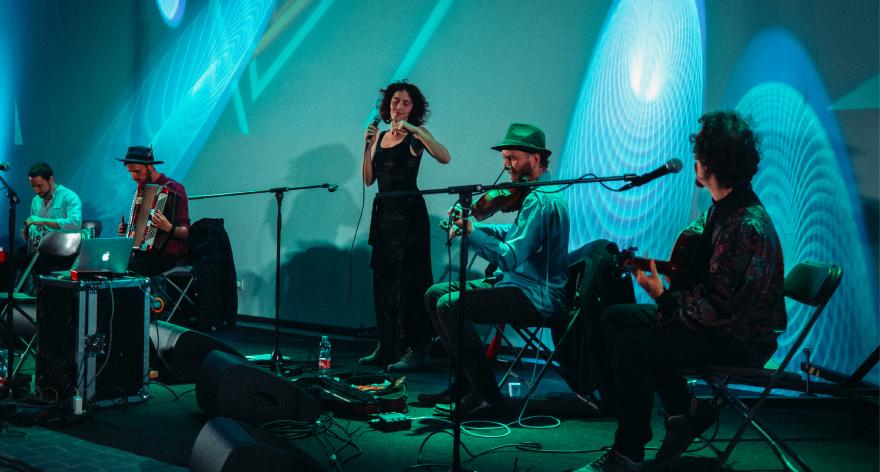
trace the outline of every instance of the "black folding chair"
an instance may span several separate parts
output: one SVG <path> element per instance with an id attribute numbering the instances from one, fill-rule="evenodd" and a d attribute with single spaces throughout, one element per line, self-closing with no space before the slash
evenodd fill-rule
<path id="1" fill-rule="evenodd" d="M 742 419 L 741 424 L 727 446 L 723 451 L 709 443 L 710 448 L 718 455 L 719 461 L 715 470 L 720 470 L 742 438 L 746 430 L 751 425 L 768 444 L 786 469 L 793 470 L 810 471 L 810 469 L 798 456 L 757 414 L 775 387 L 783 386 L 784 381 L 793 375 L 784 371 L 798 351 L 830 299 L 839 285 L 843 274 L 842 268 L 836 265 L 810 261 L 797 264 L 787 275 L 784 284 L 784 292 L 787 297 L 805 305 L 815 308 L 810 316 L 803 324 L 797 336 L 779 366 L 775 369 L 714 366 L 698 369 L 697 373 L 715 393 L 716 399 L 721 398 L 734 409 Z M 731 384 L 763 387 L 763 391 L 751 407 L 746 405 L 729 386 Z"/>
<path id="2" fill-rule="evenodd" d="M 161 311 L 164 312 L 170 306 L 163 321 L 170 322 L 179 309 L 185 306 L 192 310 L 196 307 L 196 301 L 194 295 L 194 290 L 195 276 L 191 265 L 178 265 L 156 276 L 162 282 L 156 285 L 156 298 L 161 300 Z"/>
<path id="3" fill-rule="evenodd" d="M 589 327 L 607 305 L 634 301 L 630 279 L 619 276 L 608 248 L 611 243 L 606 240 L 595 240 L 568 254 L 568 278 L 565 288 L 565 300 L 561 315 L 547 320 L 541 325 L 517 324 L 511 325 L 512 330 L 522 339 L 523 345 L 499 383 L 499 387 L 504 384 L 528 352 L 534 351 L 539 360 L 542 351 L 547 353 L 546 361 L 537 374 L 525 396 L 526 401 L 536 391 L 548 368 L 553 367 L 577 394 L 590 395 L 596 386 L 587 353 L 579 346 L 590 342 L 591 333 Z M 553 343 L 552 348 L 542 340 L 542 330 L 546 328 L 552 332 Z M 577 344 L 570 349 L 572 343 Z"/>
<path id="4" fill-rule="evenodd" d="M 547 371 L 551 366 L 559 372 L 559 368 L 554 362 L 557 349 L 561 348 L 569 339 L 574 327 L 577 326 L 580 315 L 578 286 L 583 275 L 585 265 L 583 261 L 569 266 L 568 281 L 566 285 L 566 300 L 561 315 L 547 320 L 542 325 L 526 324 L 513 324 L 509 326 L 521 338 L 524 344 L 498 383 L 500 388 L 512 374 L 514 370 L 521 362 L 526 353 L 532 350 L 536 351 L 536 357 L 540 357 L 542 351 L 548 353 L 545 364 L 541 368 L 529 388 L 524 398 L 528 400 L 536 390 Z M 544 328 L 564 330 L 562 335 L 551 348 L 542 340 L 541 335 Z M 495 329 L 504 329 L 500 325 Z"/>

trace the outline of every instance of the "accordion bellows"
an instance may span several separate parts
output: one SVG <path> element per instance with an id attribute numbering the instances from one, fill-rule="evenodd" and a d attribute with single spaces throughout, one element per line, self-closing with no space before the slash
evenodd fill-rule
<path id="1" fill-rule="evenodd" d="M 153 184 L 148 184 L 137 188 L 132 203 L 128 236 L 134 239 L 133 249 L 141 252 L 160 253 L 169 236 L 168 232 L 160 230 L 151 224 L 151 216 L 158 211 L 174 224 L 176 217 L 177 202 L 180 197 L 177 193 L 167 187 Z"/>

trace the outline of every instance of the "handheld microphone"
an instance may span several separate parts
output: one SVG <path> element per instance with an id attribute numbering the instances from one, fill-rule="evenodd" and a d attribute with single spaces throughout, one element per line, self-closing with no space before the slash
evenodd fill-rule
<path id="1" fill-rule="evenodd" d="M 380 114 L 378 112 L 373 118 L 371 122 L 371 126 L 377 127 L 379 123 L 382 119 Z M 370 137 L 366 137 L 365 140 L 369 144 L 372 140 L 372 136 Z"/>
<path id="2" fill-rule="evenodd" d="M 0 163 L 0 171 L 8 171 L 10 168 L 10 164 L 7 162 L 2 162 L 4 163 Z"/>
<path id="3" fill-rule="evenodd" d="M 681 171 L 683 167 L 681 160 L 677 158 L 673 158 L 661 166 L 647 173 L 632 178 L 629 183 L 621 188 L 620 190 L 627 190 L 644 185 L 656 179 L 671 173 L 677 173 Z"/>

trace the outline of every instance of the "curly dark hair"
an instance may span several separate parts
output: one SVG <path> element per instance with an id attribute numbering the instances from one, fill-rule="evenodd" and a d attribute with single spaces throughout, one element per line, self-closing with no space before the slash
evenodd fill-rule
<path id="1" fill-rule="evenodd" d="M 759 139 L 750 126 L 749 121 L 734 111 L 717 111 L 704 114 L 698 121 L 703 125 L 699 132 L 690 136 L 696 158 L 715 176 L 721 186 L 728 188 L 748 186 L 758 170 L 758 166 L 762 157 L 759 148 Z"/>
<path id="2" fill-rule="evenodd" d="M 38 162 L 30 166 L 28 173 L 28 177 L 35 177 L 39 176 L 48 181 L 54 174 L 52 168 L 46 163 L 42 162 Z"/>
<path id="3" fill-rule="evenodd" d="M 380 91 L 382 95 L 381 103 L 379 107 L 379 114 L 385 123 L 390 123 L 390 103 L 393 96 L 397 91 L 405 90 L 409 95 L 413 103 L 413 107 L 407 120 L 411 124 L 415 126 L 420 126 L 426 121 L 430 112 L 428 103 L 421 91 L 417 86 L 405 79 L 401 81 L 392 83 Z"/>

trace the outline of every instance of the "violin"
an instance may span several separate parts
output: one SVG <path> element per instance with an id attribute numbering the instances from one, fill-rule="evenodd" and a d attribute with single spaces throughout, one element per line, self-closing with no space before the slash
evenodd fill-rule
<path id="1" fill-rule="evenodd" d="M 471 217 L 477 221 L 482 221 L 499 212 L 506 213 L 517 211 L 521 208 L 523 202 L 528 195 L 530 190 L 528 187 L 515 187 L 511 188 L 490 190 L 483 194 L 472 207 Z M 440 222 L 440 227 L 446 231 L 452 227 L 451 219 L 445 219 Z M 457 219 L 457 211 L 453 210 L 452 213 Z"/>

